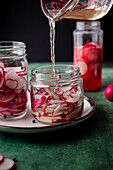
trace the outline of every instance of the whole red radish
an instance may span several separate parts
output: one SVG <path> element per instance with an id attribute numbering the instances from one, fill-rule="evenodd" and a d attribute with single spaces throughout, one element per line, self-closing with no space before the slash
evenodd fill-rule
<path id="1" fill-rule="evenodd" d="M 104 92 L 104 94 L 107 100 L 112 101 L 113 101 L 113 84 L 111 84 L 107 86 Z"/>

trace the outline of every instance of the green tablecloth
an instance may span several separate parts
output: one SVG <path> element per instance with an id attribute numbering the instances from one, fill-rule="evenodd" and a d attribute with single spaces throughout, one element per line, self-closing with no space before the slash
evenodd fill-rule
<path id="1" fill-rule="evenodd" d="M 103 84 L 101 89 L 95 92 L 86 92 L 84 93 L 95 100 L 96 104 L 96 112 L 87 120 L 80 124 L 73 127 L 58 131 L 39 134 L 15 134 L 3 132 L 0 132 L 0 154 L 2 154 L 6 157 L 13 158 L 17 158 L 16 167 L 17 170 L 102 170 L 113 170 L 113 103 L 106 100 L 104 96 L 104 90 L 107 85 L 113 82 L 113 66 L 111 67 L 103 66 Z M 29 65 L 29 75 L 31 69 L 37 66 L 42 65 L 40 64 L 33 63 Z"/>

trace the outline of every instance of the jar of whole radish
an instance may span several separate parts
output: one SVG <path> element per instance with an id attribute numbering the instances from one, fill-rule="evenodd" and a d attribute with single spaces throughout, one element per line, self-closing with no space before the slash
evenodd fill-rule
<path id="1" fill-rule="evenodd" d="M 73 33 L 74 40 L 73 59 L 73 63 L 80 68 L 81 74 L 82 79 L 83 77 L 83 86 L 84 90 L 90 91 L 91 90 L 96 90 L 100 88 L 102 84 L 102 62 L 103 44 L 103 31 L 99 28 L 101 27 L 101 23 L 98 21 L 89 21 L 81 22 L 83 21 L 78 21 L 76 24 L 76 28 Z"/>
<path id="2" fill-rule="evenodd" d="M 31 106 L 32 112 L 35 118 L 39 121 L 45 123 L 61 123 L 70 121 L 74 120 L 78 118 L 82 115 L 83 107 L 83 101 L 84 103 L 83 96 L 83 82 L 81 77 L 80 76 L 80 70 L 78 67 L 69 65 L 54 65 L 55 75 L 53 79 L 52 70 L 52 66 L 50 65 L 48 66 L 44 66 L 36 68 L 31 71 L 30 91 L 31 99 Z"/>
<path id="3" fill-rule="evenodd" d="M 4 42 L 0 42 L 0 119 L 10 120 L 15 119 L 21 118 L 27 113 L 28 103 L 27 95 L 28 83 L 28 63 L 26 57 L 26 55 L 25 44 L 21 42 L 3 41 Z"/>

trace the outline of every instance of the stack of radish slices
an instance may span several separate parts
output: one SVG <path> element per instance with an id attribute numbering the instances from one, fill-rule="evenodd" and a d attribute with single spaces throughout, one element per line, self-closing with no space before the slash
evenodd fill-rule
<path id="1" fill-rule="evenodd" d="M 71 86 L 73 87 L 52 88 L 40 88 L 34 95 L 31 89 L 31 105 L 33 113 L 33 114 L 39 121 L 47 123 L 54 123 L 65 122 L 67 121 L 76 119 L 82 113 L 83 105 L 83 98 L 81 90 L 77 90 L 77 87 Z"/>
<path id="2" fill-rule="evenodd" d="M 26 108 L 27 102 L 27 90 L 28 84 L 26 78 L 26 70 L 24 68 L 20 67 L 6 67 L 0 66 L 0 118 L 4 118 L 6 119 L 14 117 L 18 117 L 18 116 L 22 115 Z"/>
<path id="3" fill-rule="evenodd" d="M 14 168 L 15 164 L 15 163 L 12 159 L 8 158 L 4 158 L 4 156 L 0 154 L 0 170 L 10 170 Z"/>
<path id="4" fill-rule="evenodd" d="M 101 78 L 102 62 L 102 47 L 98 44 L 95 42 L 88 42 L 88 43 L 82 46 L 74 48 L 74 65 L 78 66 L 80 68 L 81 76 L 83 79 L 84 90 L 94 90 L 98 89 L 101 85 Z"/>

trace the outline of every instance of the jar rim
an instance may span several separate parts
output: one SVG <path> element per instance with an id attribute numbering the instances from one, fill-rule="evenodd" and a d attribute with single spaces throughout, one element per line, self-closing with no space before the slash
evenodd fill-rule
<path id="1" fill-rule="evenodd" d="M 76 29 L 80 30 L 87 29 L 85 30 L 92 29 L 100 29 L 101 28 L 101 24 L 100 21 L 77 21 L 76 24 Z"/>
<path id="2" fill-rule="evenodd" d="M 0 41 L 0 51 L 5 50 L 9 50 L 21 48 L 25 48 L 26 47 L 24 42 L 14 41 Z"/>
<path id="3" fill-rule="evenodd" d="M 32 70 L 31 71 L 31 82 L 32 80 L 34 84 L 35 83 L 39 85 L 40 84 L 55 86 L 58 85 L 56 86 L 61 86 L 62 83 L 62 85 L 64 84 L 66 85 L 73 81 L 73 82 L 79 78 L 80 78 L 80 71 L 79 67 L 72 65 L 57 64 L 56 66 L 55 64 L 55 76 L 53 79 L 52 72 L 52 65 L 49 65 L 37 67 Z"/>

